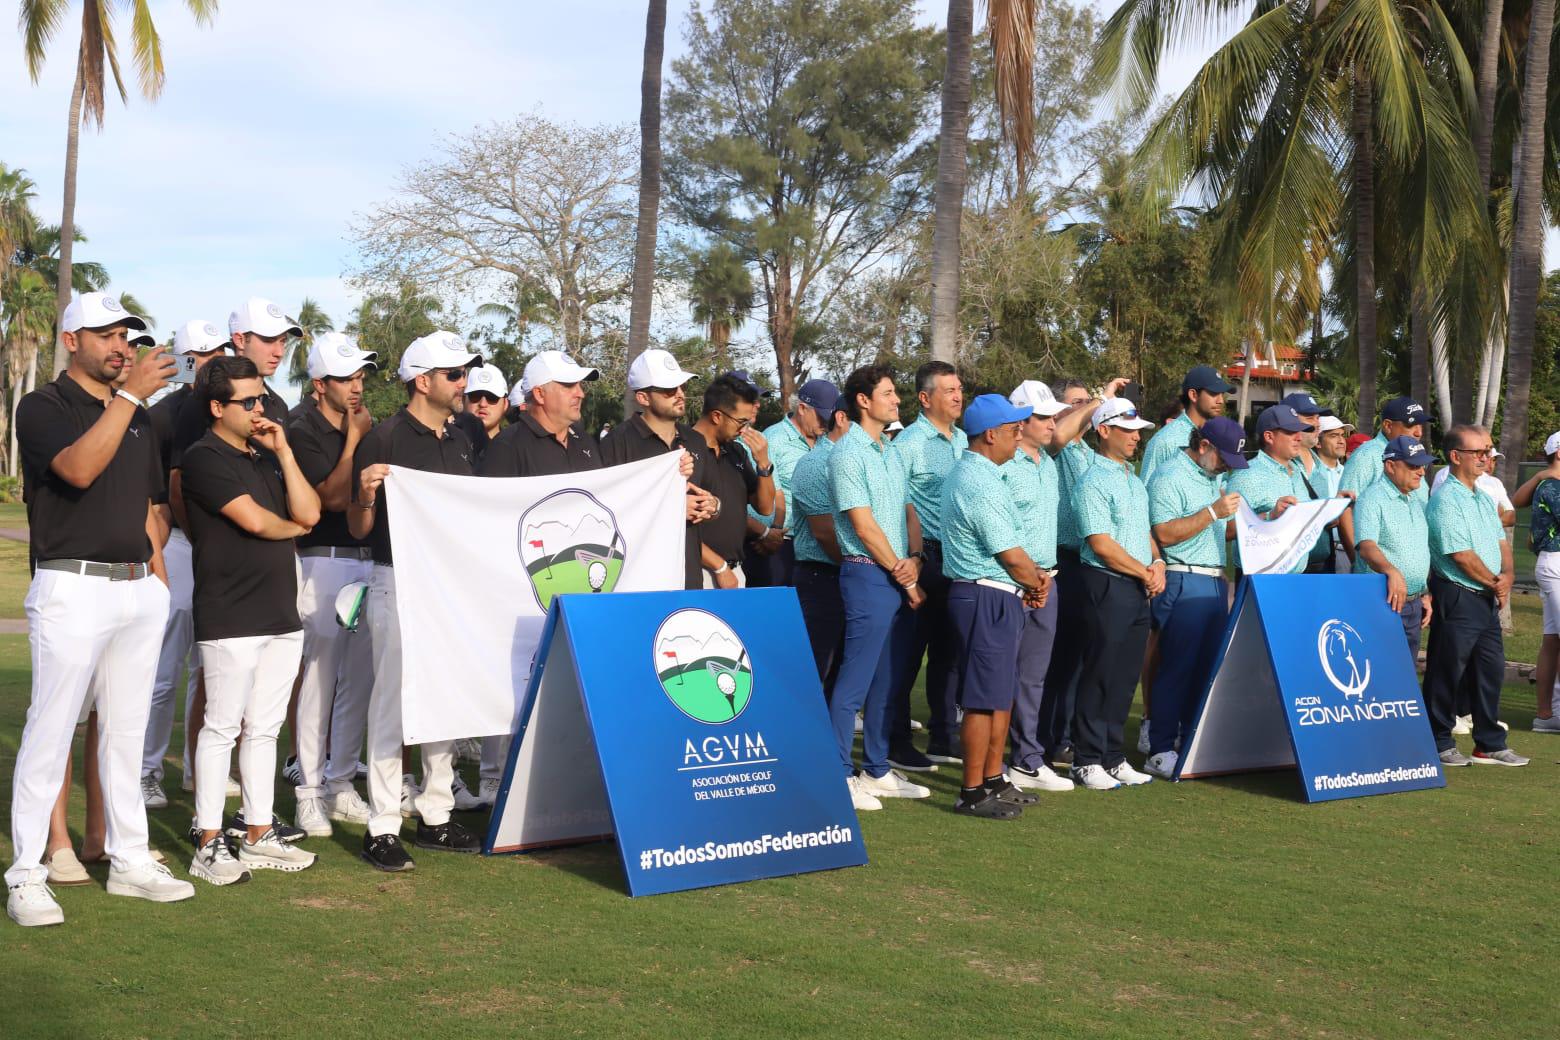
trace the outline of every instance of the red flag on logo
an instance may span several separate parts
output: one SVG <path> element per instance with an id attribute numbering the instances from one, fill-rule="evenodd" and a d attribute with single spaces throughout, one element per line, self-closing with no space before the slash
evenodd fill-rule
<path id="1" fill-rule="evenodd" d="M 663 651 L 663 656 L 671 657 L 675 659 L 676 657 L 676 653 L 672 651 Z"/>
<path id="2" fill-rule="evenodd" d="M 533 540 L 528 543 L 531 547 L 541 548 L 545 547 L 543 541 L 537 540 Z"/>

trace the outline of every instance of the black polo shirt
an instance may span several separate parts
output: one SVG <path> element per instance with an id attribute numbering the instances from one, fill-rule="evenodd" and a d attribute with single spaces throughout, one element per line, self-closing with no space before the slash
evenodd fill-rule
<path id="1" fill-rule="evenodd" d="M 672 442 L 668 444 L 645 423 L 642 414 L 636 415 L 612 428 L 601 443 L 600 452 L 603 466 L 612 466 L 654 458 L 676 449 L 686 449 L 694 461 L 690 483 L 709 491 L 704 483 L 707 460 L 714 458 L 704 438 L 689 426 L 676 425 Z M 702 566 L 700 525 L 688 524 L 686 537 L 685 586 L 689 589 L 702 589 Z"/>
<path id="2" fill-rule="evenodd" d="M 472 475 L 472 447 L 464 431 L 452 420 L 446 422 L 442 437 L 420 422 L 404 407 L 366 434 L 354 454 L 352 484 L 354 503 L 360 499 L 362 470 L 368 466 L 381 463 L 423 471 L 456 475 Z M 393 564 L 388 504 L 382 486 L 378 491 L 375 523 L 368 539 L 375 564 Z"/>
<path id="3" fill-rule="evenodd" d="M 466 435 L 473 448 L 472 464 L 474 472 L 480 472 L 481 461 L 489 444 L 490 439 L 480 419 L 471 413 L 462 411 L 453 414 L 453 420 Z"/>
<path id="4" fill-rule="evenodd" d="M 313 396 L 303 396 L 298 404 L 292 407 L 288 412 L 288 424 L 295 422 L 309 412 L 317 409 L 317 402 Z"/>
<path id="5" fill-rule="evenodd" d="M 160 464 L 165 484 L 164 491 L 154 500 L 159 504 L 166 504 L 168 500 L 166 483 L 170 470 L 170 461 L 175 433 L 179 416 L 193 396 L 189 386 L 185 385 L 162 397 L 147 410 L 158 440 Z M 171 520 L 172 526 L 179 527 L 176 518 Z"/>
<path id="6" fill-rule="evenodd" d="M 590 437 L 582 435 L 572 427 L 568 430 L 566 443 L 560 443 L 556 436 L 541 426 L 529 412 L 522 412 L 517 422 L 507 428 L 489 444 L 483 456 L 481 472 L 483 476 L 505 477 L 557 475 L 598 469 L 602 465 L 600 445 Z"/>
<path id="7" fill-rule="evenodd" d="M 296 408 L 287 430 L 287 437 L 300 470 L 311 485 L 316 487 L 328 477 L 340 460 L 346 444 L 346 433 L 331 424 L 316 406 L 300 411 Z M 297 548 L 332 547 L 361 547 L 368 544 L 367 540 L 352 538 L 344 511 L 324 511 L 318 524 L 306 535 L 296 539 Z"/>
<path id="8" fill-rule="evenodd" d="M 67 372 L 22 398 L 16 412 L 15 425 L 24 476 L 31 556 L 35 562 L 57 559 L 81 559 L 109 563 L 141 563 L 150 560 L 153 551 L 145 530 L 148 505 L 164 494 L 164 485 L 155 433 L 147 410 L 137 408 L 115 453 L 101 474 L 85 489 L 74 488 L 52 470 L 52 461 L 81 437 L 102 417 L 108 403 L 82 388 Z"/>
<path id="9" fill-rule="evenodd" d="M 168 461 L 170 468 L 181 468 L 183 453 L 203 437 L 210 430 L 211 418 L 209 411 L 196 407 L 184 407 L 180 406 L 174 424 L 174 432 Z M 285 401 L 274 391 L 265 385 L 262 406 L 265 416 L 285 429 L 288 424 L 289 409 Z"/>
<path id="10" fill-rule="evenodd" d="M 197 641 L 282 634 L 301 630 L 297 606 L 297 565 L 293 540 L 263 539 L 250 534 L 221 514 L 224 506 L 247 494 L 260 506 L 285 519 L 290 517 L 284 479 L 274 455 L 250 449 L 236 449 L 210 431 L 185 451 L 181 466 L 182 489 L 193 550 L 194 593 L 193 600 L 194 637 Z"/>
<path id="11" fill-rule="evenodd" d="M 758 487 L 759 479 L 746 451 L 734 442 L 724 446 L 719 453 L 709 449 L 709 458 L 706 468 L 706 484 L 700 485 L 719 499 L 720 514 L 700 525 L 701 537 L 704 544 L 727 561 L 742 560 L 749 500 Z"/>

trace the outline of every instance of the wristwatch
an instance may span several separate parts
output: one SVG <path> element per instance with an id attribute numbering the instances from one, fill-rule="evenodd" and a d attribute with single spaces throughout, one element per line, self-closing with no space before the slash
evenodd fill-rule
<path id="1" fill-rule="evenodd" d="M 761 478 L 766 478 L 771 477 L 774 471 L 774 465 L 772 464 L 766 467 L 757 467 L 755 470 L 757 476 Z"/>

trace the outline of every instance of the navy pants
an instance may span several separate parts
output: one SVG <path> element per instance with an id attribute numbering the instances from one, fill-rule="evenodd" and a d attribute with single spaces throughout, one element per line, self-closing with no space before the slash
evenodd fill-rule
<path id="1" fill-rule="evenodd" d="M 1087 567 L 1081 563 L 1076 551 L 1059 546 L 1057 583 L 1051 597 L 1058 600 L 1058 616 L 1051 658 L 1047 671 L 1037 727 L 1037 739 L 1045 754 L 1053 754 L 1072 745 L 1072 722 L 1075 708 L 1077 685 L 1083 661 L 1083 630 L 1084 592 L 1081 571 Z"/>
<path id="2" fill-rule="evenodd" d="M 968 711 L 1011 711 L 1017 694 L 1019 649 L 1026 612 L 1020 597 L 1010 592 L 965 581 L 951 582 L 948 598 L 948 616 L 956 654 L 956 695 L 958 704 Z"/>
<path id="3" fill-rule="evenodd" d="M 1420 647 L 1422 631 L 1423 605 L 1421 596 L 1416 595 L 1407 597 L 1403 608 L 1398 612 L 1407 643 L 1410 657 L 1410 666 L 1417 669 L 1417 657 Z"/>
<path id="4" fill-rule="evenodd" d="M 782 540 L 780 548 L 773 554 L 765 555 L 753 551 L 752 544 L 747 542 L 744 550 L 743 567 L 747 587 L 787 587 L 793 584 L 795 557 L 793 540 L 787 537 Z"/>
<path id="5" fill-rule="evenodd" d="M 910 706 L 911 690 L 920 671 L 923 657 L 926 665 L 925 689 L 929 710 L 929 742 L 931 746 L 957 748 L 959 744 L 954 672 L 955 650 L 947 613 L 948 579 L 943 575 L 941 543 L 927 540 L 922 548 L 925 555 L 919 578 L 919 584 L 927 599 L 912 615 L 912 631 L 906 644 L 894 695 L 894 710 L 890 740 L 895 749 L 911 747 Z"/>
<path id="6" fill-rule="evenodd" d="M 1151 755 L 1174 750 L 1178 735 L 1184 743 L 1189 740 L 1198 707 L 1209 681 L 1214 659 L 1225 631 L 1227 616 L 1227 587 L 1223 578 L 1187 572 L 1167 571 L 1165 590 L 1151 601 L 1151 619 L 1160 633 L 1160 665 L 1153 684 L 1153 724 L 1150 728 Z"/>
<path id="7" fill-rule="evenodd" d="M 1474 743 L 1479 751 L 1496 751 L 1506 747 L 1505 733 L 1498 725 L 1499 697 L 1504 676 L 1505 658 L 1497 602 L 1493 593 L 1476 592 L 1432 573 L 1429 583 L 1434 609 L 1430 627 L 1423 691 L 1426 708 L 1438 751 L 1456 746 L 1451 731 L 1455 721 L 1458 690 L 1465 682 L 1471 701 Z"/>
<path id="8" fill-rule="evenodd" d="M 1123 762 L 1124 728 L 1141 671 L 1150 624 L 1148 597 L 1138 580 L 1086 564 L 1080 567 L 1083 596 L 1083 659 L 1077 690 L 1073 725 L 1074 767 L 1097 764 L 1109 769 Z"/>
<path id="9" fill-rule="evenodd" d="M 1010 732 L 1012 763 L 1024 769 L 1037 770 L 1045 766 L 1045 746 L 1041 731 L 1042 708 L 1045 701 L 1047 677 L 1056 636 L 1060 609 L 1057 583 L 1053 582 L 1046 606 L 1038 608 L 1026 608 L 1019 646 L 1018 667 L 1018 693 L 1014 704 Z"/>
<path id="10" fill-rule="evenodd" d="M 846 774 L 853 773 L 852 752 L 856 712 L 863 714 L 863 770 L 875 778 L 887 774 L 893 691 L 900 674 L 911 632 L 910 612 L 902 590 L 887 571 L 875 564 L 846 561 L 840 567 L 839 585 L 845 618 L 843 654 L 830 705 L 830 715 Z"/>
<path id="11" fill-rule="evenodd" d="M 844 608 L 840 592 L 839 570 L 837 566 L 807 561 L 798 561 L 795 574 L 797 595 L 818 673 L 826 697 L 832 697 L 832 681 L 835 676 L 844 639 L 845 621 Z"/>

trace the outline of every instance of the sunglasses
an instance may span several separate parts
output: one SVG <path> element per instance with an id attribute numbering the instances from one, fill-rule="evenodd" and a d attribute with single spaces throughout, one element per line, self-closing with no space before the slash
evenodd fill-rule
<path id="1" fill-rule="evenodd" d="M 264 400 L 264 396 L 250 396 L 242 398 L 231 398 L 224 402 L 224 404 L 235 404 L 242 408 L 245 412 L 252 412 L 258 404 Z"/>
<path id="2" fill-rule="evenodd" d="M 740 419 L 727 413 L 719 412 L 723 419 L 728 419 L 736 423 L 738 431 L 745 429 L 751 425 L 754 420 L 748 419 Z"/>
<path id="3" fill-rule="evenodd" d="M 464 368 L 446 368 L 433 370 L 440 374 L 449 382 L 458 382 L 467 379 L 467 370 Z"/>
<path id="4" fill-rule="evenodd" d="M 485 391 L 479 391 L 466 394 L 467 399 L 472 402 L 495 403 L 499 402 L 500 398 L 498 396 Z"/>

